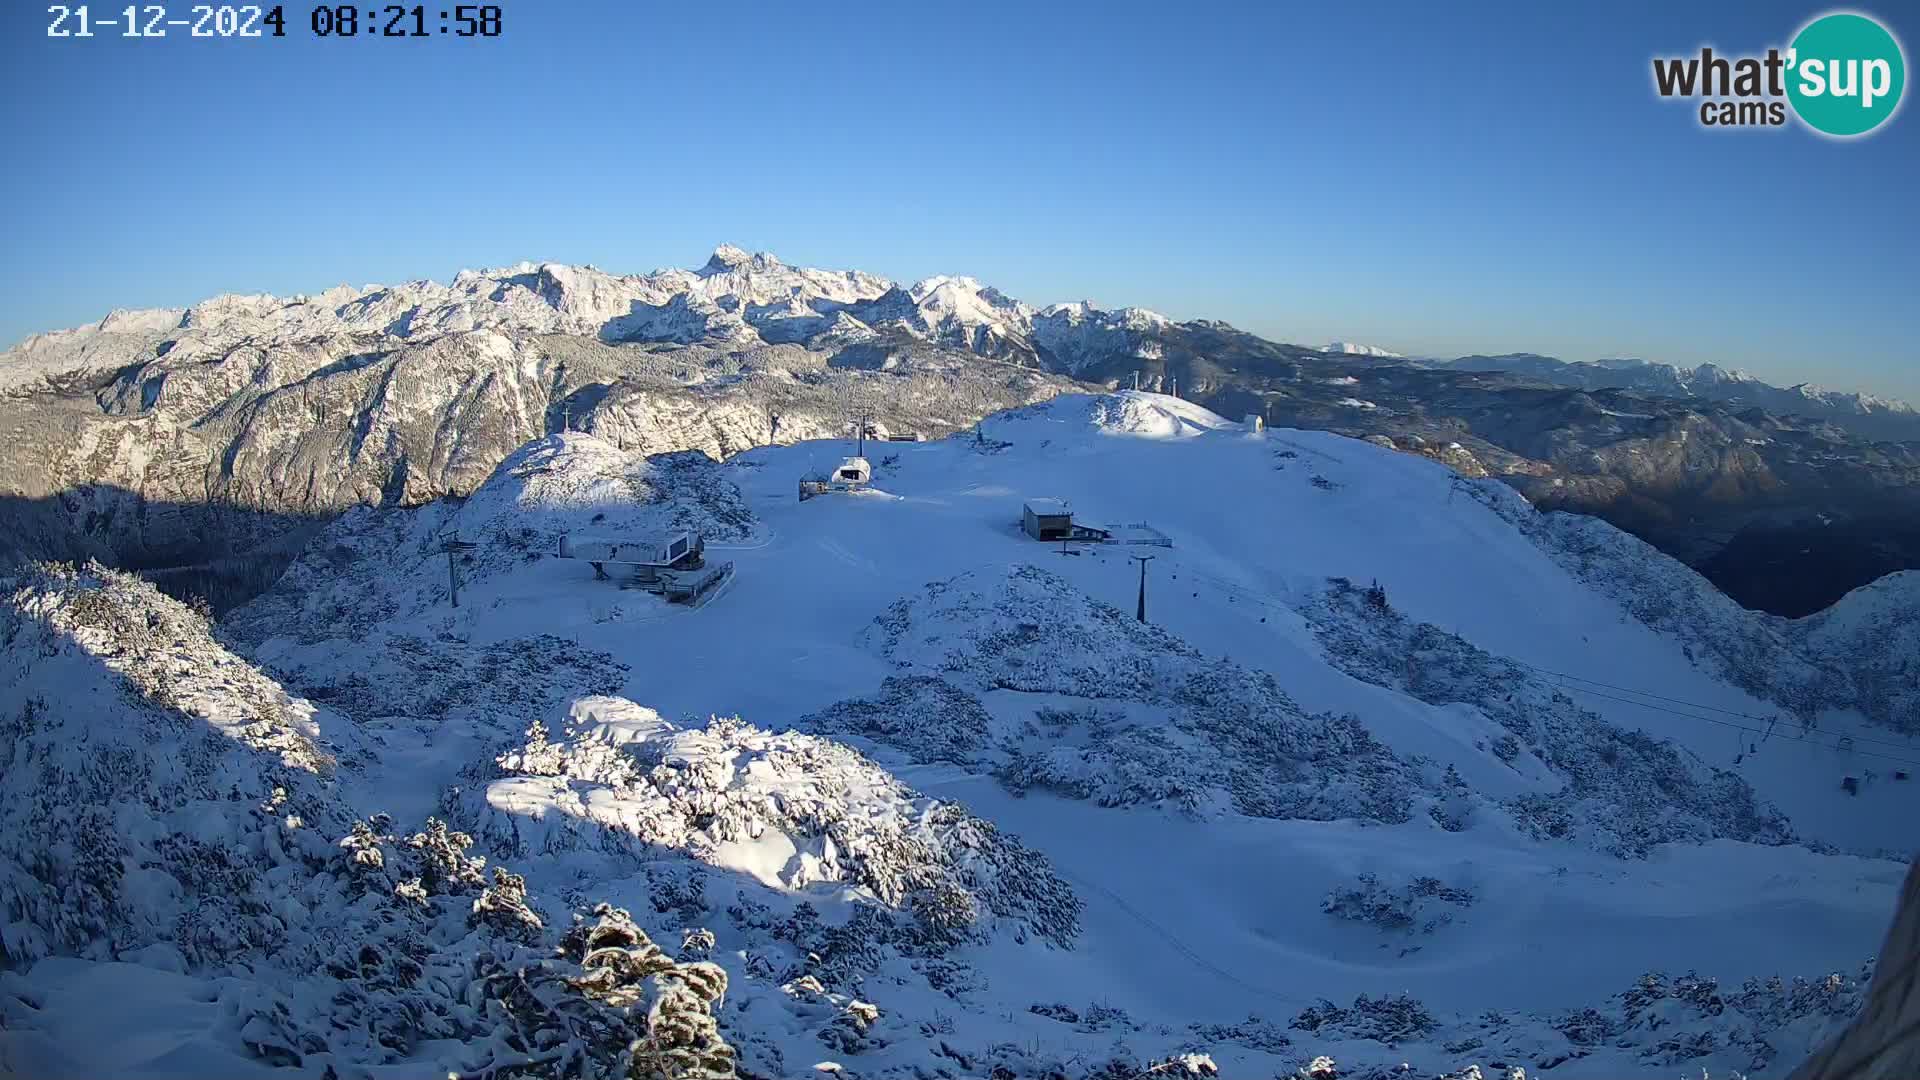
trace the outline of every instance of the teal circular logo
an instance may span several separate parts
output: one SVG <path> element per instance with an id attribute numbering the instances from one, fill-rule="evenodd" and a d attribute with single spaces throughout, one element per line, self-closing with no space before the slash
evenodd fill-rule
<path id="1" fill-rule="evenodd" d="M 1816 19 L 1801 30 L 1789 48 L 1787 94 L 1795 113 L 1812 128 L 1830 136 L 1847 137 L 1865 134 L 1885 122 L 1897 110 L 1904 88 L 1904 56 L 1899 44 L 1888 30 L 1872 18 L 1852 13 L 1834 13 Z"/>

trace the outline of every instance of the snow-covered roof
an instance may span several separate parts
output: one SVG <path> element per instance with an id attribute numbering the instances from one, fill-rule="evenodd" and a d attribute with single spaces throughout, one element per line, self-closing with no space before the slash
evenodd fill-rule
<path id="1" fill-rule="evenodd" d="M 560 551 L 561 557 L 646 565 L 666 563 L 701 545 L 698 536 L 692 532 L 680 531 L 657 537 L 625 538 L 568 534 L 563 537 Z"/>
<path id="2" fill-rule="evenodd" d="M 1051 498 L 1034 498 L 1026 500 L 1026 509 L 1037 516 L 1063 516 L 1070 515 L 1071 511 L 1067 503 L 1063 500 Z"/>
<path id="3" fill-rule="evenodd" d="M 624 536 L 603 533 L 589 533 L 571 532 L 567 534 L 567 542 L 574 545 L 593 543 L 612 545 L 628 545 L 665 546 L 674 541 L 695 536 L 692 531 L 683 529 Z"/>

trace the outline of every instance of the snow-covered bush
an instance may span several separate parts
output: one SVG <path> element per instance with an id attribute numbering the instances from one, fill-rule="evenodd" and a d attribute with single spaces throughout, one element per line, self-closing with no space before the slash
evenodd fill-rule
<path id="1" fill-rule="evenodd" d="M 1216 808 L 1217 777 L 1207 771 L 1205 759 L 1196 759 L 1190 746 L 1175 740 L 1165 727 L 1130 721 L 1122 711 L 1106 709 L 1059 710 L 1039 709 L 1027 738 L 1006 740 L 999 749 L 1002 756 L 993 766 L 993 774 L 1009 791 L 1023 795 L 1034 788 L 1111 807 L 1146 804 L 1168 804 L 1198 817 Z"/>
<path id="2" fill-rule="evenodd" d="M 1449 886 L 1435 878 L 1422 876 L 1394 885 L 1383 884 L 1375 874 L 1360 874 L 1353 883 L 1331 890 L 1322 902 L 1322 911 L 1339 918 L 1367 923 L 1385 930 L 1431 933 L 1437 928 L 1453 921 L 1455 911 L 1473 905 L 1476 897 L 1470 890 Z"/>
<path id="3" fill-rule="evenodd" d="M 356 821 L 341 802 L 330 735 L 351 737 L 339 721 L 289 694 L 211 639 L 204 618 L 136 579 L 95 568 L 36 567 L 13 576 L 0 607 L 0 795 L 0 1009 L 13 1027 L 34 1021 L 35 963 L 55 954 L 84 960 L 152 963 L 219 984 L 222 1025 L 210 1034 L 237 1053 L 282 1066 L 332 1061 L 349 1068 L 384 1064 L 498 1076 L 732 1077 L 732 1056 L 714 1020 L 726 979 L 717 967 L 667 960 L 617 911 L 556 940 L 521 876 L 472 854 L 470 837 L 437 820 L 403 833 L 383 817 Z"/>
<path id="4" fill-rule="evenodd" d="M 1120 723 L 1101 708 L 1065 743 L 1043 737 L 989 748 L 972 762 L 1018 790 L 1035 786 L 1120 804 L 1165 799 L 1194 809 L 1225 804 L 1248 816 L 1329 820 L 1349 817 L 1392 822 L 1407 820 L 1422 780 L 1348 715 L 1306 714 L 1271 675 L 1203 655 L 1174 635 L 1092 599 L 1057 574 L 1023 564 L 1000 573 L 972 572 L 928 585 L 921 595 L 897 601 L 864 632 L 866 645 L 907 674 L 937 676 L 974 693 L 1000 689 L 1073 696 L 1097 703 L 1129 703 L 1148 707 Z"/>
<path id="5" fill-rule="evenodd" d="M 1437 1029 L 1439 1023 L 1419 1000 L 1403 995 L 1375 999 L 1363 994 L 1356 997 L 1351 1008 L 1342 1008 L 1324 999 L 1302 1011 L 1291 1023 L 1292 1028 L 1305 1031 L 1317 1037 L 1375 1041 L 1393 1048 L 1404 1042 L 1420 1041 Z"/>
<path id="6" fill-rule="evenodd" d="M 1218 1047 L 1224 1044 L 1234 1044 L 1276 1055 L 1290 1048 L 1293 1042 L 1283 1029 L 1251 1013 L 1245 1020 L 1231 1024 L 1210 1023 L 1189 1025 L 1194 1039 L 1200 1045 Z"/>
<path id="7" fill-rule="evenodd" d="M 443 726 L 451 722 L 500 742 L 519 734 L 541 716 L 549 715 L 579 694 L 616 693 L 626 682 L 628 667 L 605 652 L 586 648 L 552 635 L 521 637 L 479 645 L 447 637 L 430 639 L 413 633 L 376 633 L 361 641 L 328 649 L 322 663 L 292 665 L 275 671 L 289 687 L 359 723 L 384 721 Z"/>
<path id="8" fill-rule="evenodd" d="M 556 958 L 539 964 L 490 972 L 481 982 L 514 1027 L 514 1041 L 540 1050 L 528 1064 L 511 1064 L 511 1075 L 553 1077 L 600 1075 L 648 1080 L 731 1080 L 736 1074 L 734 1049 L 723 1039 L 713 1014 L 728 989 L 726 971 L 708 962 L 680 963 L 669 957 L 633 923 L 626 911 L 603 904 L 562 938 Z"/>
<path id="9" fill-rule="evenodd" d="M 173 941 L 187 956 L 215 959 L 280 943 L 289 929 L 261 882 L 325 853 L 313 830 L 344 826 L 345 819 L 324 792 L 337 763 L 317 712 L 212 640 L 205 618 L 138 579 L 97 567 L 39 566 L 23 569 L 0 588 L 0 914 L 0 956 L 21 963 L 51 953 L 103 956 L 158 940 Z"/>
<path id="10" fill-rule="evenodd" d="M 330 1006 L 322 1016 L 266 1009 L 248 1021 L 246 1036 L 257 1052 L 276 1051 L 293 1060 L 323 1048 L 363 1061 L 405 1061 L 459 1047 L 457 1075 L 539 1077 L 653 1077 L 698 1080 L 734 1076 L 732 1049 L 720 1035 L 714 1015 L 726 989 L 726 973 L 710 963 L 679 963 L 668 957 L 621 910 L 601 904 L 555 940 L 545 919 L 528 904 L 524 877 L 496 865 L 488 883 L 484 859 L 470 854 L 471 839 L 432 819 L 411 835 L 392 834 L 388 820 L 359 821 L 339 843 L 336 859 L 306 890 L 324 926 L 286 959 L 291 973 L 317 970 Z"/>
<path id="11" fill-rule="evenodd" d="M 765 946 L 765 951 L 750 952 L 749 968 L 763 967 L 761 976 L 774 981 L 849 990 L 891 956 L 929 952 L 929 942 L 910 918 L 904 918 L 890 909 L 870 904 L 855 904 L 842 922 L 830 922 L 812 901 L 800 900 L 782 917 L 765 904 L 742 896 L 726 909 L 734 933 L 754 947 Z M 951 941 L 933 943 L 930 947 L 944 951 Z M 776 967 L 775 955 L 784 957 Z"/>
<path id="12" fill-rule="evenodd" d="M 1819 980 L 1753 980 L 1731 994 L 1699 974 L 1648 973 L 1627 989 L 1594 1006 L 1548 1016 L 1514 1012 L 1488 1012 L 1476 1017 L 1448 1016 L 1408 997 L 1360 998 L 1348 1009 L 1324 1000 L 1300 1012 L 1291 1026 L 1314 1037 L 1297 1040 L 1318 1058 L 1326 1058 L 1325 1074 L 1344 1078 L 1401 1076 L 1506 1077 L 1519 1068 L 1547 1070 L 1574 1059 L 1591 1058 L 1581 1069 L 1594 1075 L 1699 1074 L 1703 1060 L 1717 1077 L 1725 1070 L 1758 1072 L 1826 1041 L 1859 1008 L 1871 965 L 1855 980 L 1835 973 Z M 1376 1055 L 1354 1045 L 1339 1049 L 1341 1065 L 1315 1050 L 1315 1040 L 1378 1042 L 1394 1052 Z"/>
<path id="13" fill-rule="evenodd" d="M 1790 844 L 1795 837 L 1785 816 L 1759 798 L 1739 775 L 1706 765 L 1671 742 L 1609 724 L 1516 663 L 1487 653 L 1455 635 L 1368 601 L 1366 591 L 1338 578 L 1304 613 L 1319 638 L 1331 663 L 1357 678 L 1399 690 L 1430 704 L 1470 703 L 1505 729 L 1513 744 L 1488 748 L 1506 762 L 1528 751 L 1567 782 L 1558 793 L 1528 793 L 1509 800 L 1509 808 L 1521 826 L 1540 838 L 1567 840 L 1623 857 L 1643 857 L 1658 843 L 1726 838 L 1766 844 Z"/>
<path id="14" fill-rule="evenodd" d="M 1613 999 L 1614 1009 L 1606 1023 L 1581 1034 L 1602 1037 L 1618 1045 L 1634 1045 L 1640 1059 L 1668 1067 L 1715 1053 L 1745 1057 L 1744 1067 L 1757 1072 L 1773 1063 L 1782 1045 L 1812 1047 L 1840 1029 L 1860 1008 L 1874 969 L 1870 963 L 1854 979 L 1837 973 L 1812 981 L 1796 977 L 1789 983 L 1776 976 L 1766 980 L 1749 980 L 1736 992 L 1724 992 L 1717 981 L 1690 971 L 1673 977 L 1664 972 L 1651 972 Z"/>
<path id="15" fill-rule="evenodd" d="M 940 678 L 922 675 L 887 677 L 874 698 L 845 700 L 801 719 L 798 726 L 811 733 L 838 738 L 861 738 L 906 751 L 918 762 L 968 762 L 986 745 L 990 718 L 976 697 Z"/>
<path id="16" fill-rule="evenodd" d="M 1143 1060 L 1120 1049 L 1090 1060 L 1089 1055 L 1078 1053 L 1067 1055 L 1010 1043 L 998 1044 L 977 1055 L 960 1052 L 944 1042 L 940 1046 L 943 1056 L 953 1059 L 966 1076 L 981 1076 L 991 1080 L 1195 1080 L 1223 1075 L 1211 1057 L 1202 1053 L 1180 1053 L 1167 1057 Z"/>

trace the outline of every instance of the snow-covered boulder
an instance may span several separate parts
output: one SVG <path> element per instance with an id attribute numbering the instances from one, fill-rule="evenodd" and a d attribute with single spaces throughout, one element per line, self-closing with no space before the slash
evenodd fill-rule
<path id="1" fill-rule="evenodd" d="M 574 702 L 557 737 L 536 723 L 523 743 L 499 755 L 493 779 L 468 788 L 459 806 L 473 833 L 506 856 L 588 850 L 642 857 L 654 849 L 678 852 L 770 887 L 836 896 L 849 889 L 867 900 L 910 916 L 930 942 L 991 939 L 998 924 L 1021 938 L 1029 931 L 1064 946 L 1076 935 L 1080 903 L 1039 854 L 954 804 L 918 795 L 857 752 L 831 741 L 797 733 L 772 734 L 735 719 L 714 718 L 703 726 L 682 728 L 623 698 L 589 697 Z"/>

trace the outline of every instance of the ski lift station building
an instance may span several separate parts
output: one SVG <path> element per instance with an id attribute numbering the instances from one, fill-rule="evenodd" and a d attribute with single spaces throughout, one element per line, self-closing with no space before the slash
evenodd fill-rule
<path id="1" fill-rule="evenodd" d="M 1116 525 L 1075 520 L 1071 508 L 1063 500 L 1048 498 L 1027 499 L 1023 509 L 1022 530 L 1036 540 L 1052 541 L 1173 547 L 1171 538 L 1144 522 Z"/>
<path id="2" fill-rule="evenodd" d="M 577 535 L 562 535 L 558 556 L 590 563 L 597 578 L 608 579 L 607 564 L 627 567 L 631 575 L 622 585 L 660 594 L 671 602 L 697 605 L 732 574 L 731 562 L 711 567 L 706 563 L 704 537 L 692 532 L 675 532 L 656 538 L 635 539 Z"/>
<path id="3" fill-rule="evenodd" d="M 1023 522 L 1024 531 L 1037 540 L 1064 540 L 1073 537 L 1074 529 L 1071 510 L 1064 501 L 1050 498 L 1028 499 L 1024 505 Z"/>

